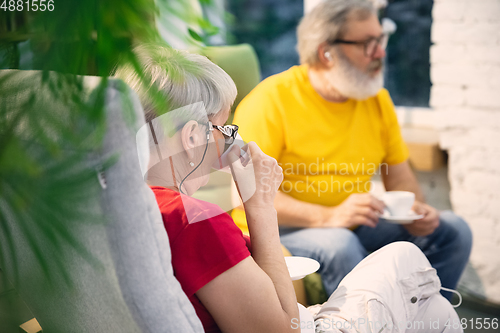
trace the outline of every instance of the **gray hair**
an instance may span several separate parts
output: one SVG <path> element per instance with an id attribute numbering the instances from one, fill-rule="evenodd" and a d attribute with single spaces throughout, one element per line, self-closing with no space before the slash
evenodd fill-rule
<path id="1" fill-rule="evenodd" d="M 169 47 L 157 44 L 143 44 L 134 49 L 144 75 L 142 80 L 132 66 L 128 65 L 117 69 L 115 76 L 121 79 L 131 87 L 138 95 L 145 112 L 146 122 L 152 121 L 158 116 L 166 112 L 202 102 L 206 113 L 197 115 L 184 115 L 185 121 L 213 117 L 222 111 L 226 111 L 232 106 L 237 94 L 237 89 L 231 77 L 218 66 L 203 56 L 185 51 L 176 50 Z M 152 94 L 152 85 L 166 98 L 168 105 L 166 110 L 156 110 Z M 183 108 L 188 111 L 200 108 Z"/>
<path id="2" fill-rule="evenodd" d="M 298 42 L 297 49 L 300 59 L 301 64 L 315 65 L 320 61 L 318 55 L 318 48 L 322 43 L 340 38 L 345 33 L 348 19 L 363 20 L 376 13 L 373 3 L 367 0 L 327 0 L 317 5 L 311 12 L 305 15 L 301 21 L 297 29 Z"/>

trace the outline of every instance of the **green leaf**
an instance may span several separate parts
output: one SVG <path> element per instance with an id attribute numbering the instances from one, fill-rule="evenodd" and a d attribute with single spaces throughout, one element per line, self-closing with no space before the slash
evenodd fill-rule
<path id="1" fill-rule="evenodd" d="M 188 28 L 188 32 L 191 37 L 195 40 L 199 42 L 203 42 L 203 38 L 196 32 L 190 28 Z"/>

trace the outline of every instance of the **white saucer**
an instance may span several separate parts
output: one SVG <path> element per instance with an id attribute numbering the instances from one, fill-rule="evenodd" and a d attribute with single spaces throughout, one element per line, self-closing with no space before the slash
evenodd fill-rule
<path id="1" fill-rule="evenodd" d="M 384 214 L 380 215 L 380 217 L 386 220 L 391 223 L 400 224 L 409 224 L 416 220 L 420 219 L 424 217 L 424 215 L 420 214 L 416 214 L 415 212 L 411 211 L 409 215 L 403 216 L 391 216 L 389 212 L 390 211 L 384 210 Z"/>
<path id="2" fill-rule="evenodd" d="M 286 264 L 289 271 L 290 276 L 292 280 L 298 280 L 304 278 L 305 276 L 315 272 L 320 268 L 320 264 L 315 260 L 310 258 L 295 256 L 285 257 Z"/>

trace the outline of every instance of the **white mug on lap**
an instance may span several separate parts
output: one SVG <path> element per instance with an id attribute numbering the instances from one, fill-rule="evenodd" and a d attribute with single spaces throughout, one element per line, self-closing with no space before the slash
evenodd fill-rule
<path id="1" fill-rule="evenodd" d="M 384 193 L 381 200 L 385 203 L 386 207 L 389 212 L 391 216 L 405 216 L 409 215 L 412 206 L 415 200 L 415 195 L 413 192 L 403 191 L 389 191 Z"/>

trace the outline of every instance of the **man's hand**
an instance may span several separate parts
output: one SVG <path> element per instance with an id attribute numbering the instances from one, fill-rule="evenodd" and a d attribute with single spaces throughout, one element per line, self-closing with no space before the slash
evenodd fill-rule
<path id="1" fill-rule="evenodd" d="M 404 226 L 409 233 L 414 236 L 426 236 L 434 232 L 434 231 L 439 225 L 439 215 L 438 211 L 434 208 L 428 205 L 416 200 L 412 208 L 416 214 L 423 214 L 424 216 L 422 219 L 416 220 L 412 223 Z"/>
<path id="2" fill-rule="evenodd" d="M 330 207 L 326 208 L 326 212 L 323 224 L 319 227 L 341 227 L 348 228 L 359 225 L 365 225 L 371 227 L 375 227 L 378 222 L 378 213 L 382 214 L 385 206 L 383 202 L 379 200 L 369 193 L 365 193 L 361 194 L 351 194 L 346 200 L 336 207 Z"/>

